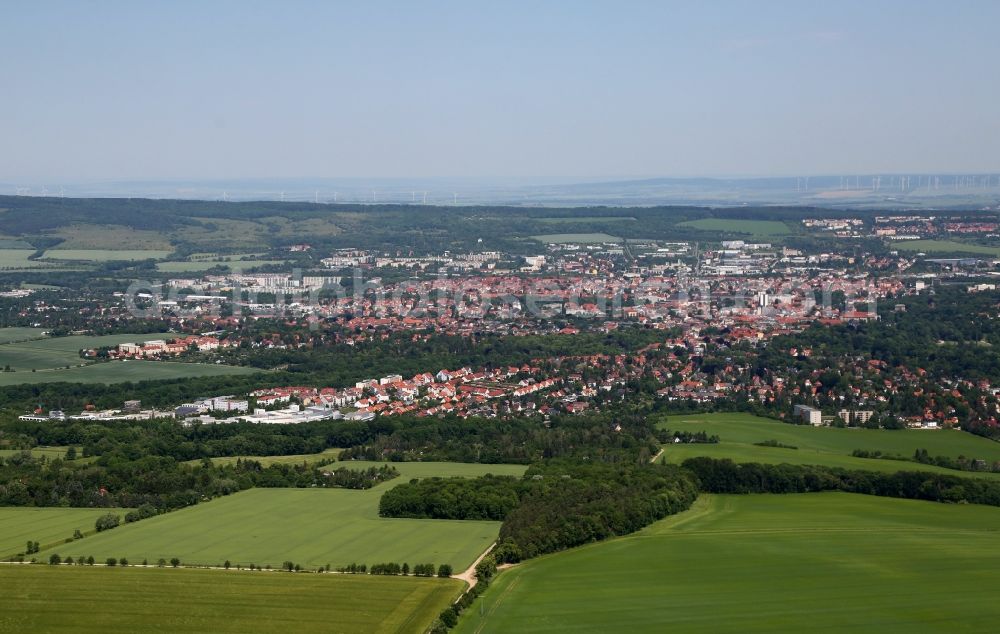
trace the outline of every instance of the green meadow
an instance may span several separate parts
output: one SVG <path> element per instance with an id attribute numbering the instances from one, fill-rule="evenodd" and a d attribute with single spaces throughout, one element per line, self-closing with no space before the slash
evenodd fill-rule
<path id="1" fill-rule="evenodd" d="M 393 632 L 421 633 L 427 630 L 434 619 L 461 591 L 462 582 L 456 580 L 349 575 L 152 568 L 117 568 L 43 565 L 27 566 L 0 566 L 0 587 L 5 588 L 0 616 L 0 632 L 147 632 L 151 631 L 233 633 L 281 631 L 292 630 L 364 633 Z"/>
<path id="2" fill-rule="evenodd" d="M 88 364 L 82 367 L 72 367 L 68 369 L 48 369 L 29 372 L 0 373 L 0 387 L 10 385 L 61 382 L 84 383 L 104 383 L 104 384 L 153 380 L 164 380 L 193 377 L 250 374 L 262 370 L 244 367 L 213 364 L 130 360 Z"/>
<path id="3" fill-rule="evenodd" d="M 46 263 L 35 260 L 29 260 L 28 257 L 35 253 L 35 249 L 0 249 L 0 270 L 5 269 L 17 270 L 24 269 L 43 268 L 50 265 Z"/>
<path id="4" fill-rule="evenodd" d="M 984 632 L 995 631 L 1000 612 L 996 594 L 1000 549 L 997 545 L 1000 508 L 975 505 L 945 506 L 937 503 L 836 493 L 792 495 L 702 496 L 690 510 L 657 523 L 636 534 L 531 560 L 501 573 L 477 604 L 463 614 L 458 633 L 521 632 L 797 632 Z"/>
<path id="5" fill-rule="evenodd" d="M 603 243 L 608 242 L 619 243 L 623 240 L 619 237 L 604 233 L 562 233 L 558 234 L 547 234 L 530 236 L 537 241 L 549 244 L 578 243 Z"/>
<path id="6" fill-rule="evenodd" d="M 761 220 L 749 220 L 714 218 L 705 218 L 697 220 L 682 222 L 679 226 L 723 233 L 732 233 L 747 234 L 754 237 L 773 237 L 785 235 L 791 233 L 787 225 L 781 221 Z"/>
<path id="7" fill-rule="evenodd" d="M 1000 257 L 1000 247 L 965 243 L 951 240 L 901 240 L 891 242 L 892 248 L 901 251 L 922 252 L 932 254 L 963 254 L 986 255 L 994 257 Z"/>
<path id="8" fill-rule="evenodd" d="M 121 260 L 128 261 L 151 259 L 163 259 L 171 254 L 172 250 L 146 249 L 52 249 L 45 251 L 43 258 L 47 260 L 64 260 L 100 262 Z"/>
<path id="9" fill-rule="evenodd" d="M 191 273 L 205 271 L 217 266 L 224 266 L 234 271 L 244 270 L 257 267 L 282 265 L 287 262 L 284 260 L 228 260 L 223 262 L 205 261 L 172 261 L 158 262 L 156 265 L 157 270 L 168 273 Z"/>
<path id="10" fill-rule="evenodd" d="M 7 343 L 0 339 L 0 367 L 10 365 L 16 371 L 39 369 L 49 369 L 88 363 L 79 354 L 80 350 L 100 347 L 113 346 L 123 343 L 138 342 L 172 337 L 168 334 L 132 334 L 97 336 L 37 337 L 32 334 L 36 329 L 17 328 L 0 330 L 0 335 Z M 9 330 L 15 330 L 9 335 L 3 334 Z"/>
<path id="11" fill-rule="evenodd" d="M 30 449 L 0 449 L 0 457 L 8 457 L 12 455 L 28 452 L 32 457 L 39 458 L 45 457 L 49 460 L 53 460 L 57 458 L 64 459 L 69 446 L 47 446 L 45 447 L 34 447 Z M 77 445 L 78 456 L 81 455 L 81 448 Z M 83 458 L 77 458 L 77 460 L 83 460 Z"/>
<path id="12" fill-rule="evenodd" d="M 234 464 L 240 460 L 254 460 L 266 467 L 272 464 L 290 464 L 294 465 L 311 464 L 330 459 L 336 459 L 343 450 L 342 448 L 329 448 L 320 453 L 310 454 L 277 455 L 269 456 L 231 456 L 211 458 L 211 462 L 216 465 Z M 187 464 L 196 465 L 201 463 L 203 459 L 187 460 Z M 346 462 L 344 466 L 352 465 Z M 341 467 L 339 463 L 335 467 Z"/>
<path id="13" fill-rule="evenodd" d="M 25 552 L 27 540 L 38 541 L 41 548 L 56 546 L 67 552 L 83 542 L 78 541 L 65 545 L 65 540 L 72 538 L 75 529 L 85 533 L 94 531 L 97 518 L 106 513 L 105 509 L 65 508 L 3 507 L 0 511 L 0 559 L 10 558 L 16 554 Z M 118 509 L 122 514 L 129 509 Z"/>
<path id="14" fill-rule="evenodd" d="M 8 327 L 4 328 L 0 328 L 0 345 L 11 343 L 43 338 L 45 330 L 41 328 L 21 327 Z"/>
<path id="15" fill-rule="evenodd" d="M 79 350 L 112 346 L 122 343 L 139 342 L 157 339 L 170 339 L 173 335 L 165 333 L 94 336 L 37 337 L 37 329 L 17 328 L 0 330 L 0 368 L 9 365 L 15 372 L 0 372 L 0 386 L 33 383 L 66 382 L 89 383 L 109 383 L 251 373 L 257 371 L 250 368 L 209 364 L 132 360 L 107 362 L 94 362 L 80 357 Z"/>
<path id="16" fill-rule="evenodd" d="M 894 454 L 911 457 L 917 449 L 925 449 L 933 456 L 941 455 L 955 458 L 962 456 L 983 459 L 990 463 L 1000 460 L 1000 443 L 956 430 L 876 430 L 852 428 L 813 427 L 786 423 L 742 413 L 715 413 L 692 415 L 671 415 L 660 419 L 657 426 L 675 431 L 704 432 L 721 437 L 719 444 L 669 444 L 664 446 L 664 456 L 667 462 L 679 464 L 689 457 L 702 456 L 731 459 L 737 462 L 808 464 L 886 472 L 914 470 L 1000 479 L 1000 474 L 963 472 L 907 461 L 861 458 L 850 455 L 856 449 Z M 794 449 L 759 446 L 753 444 L 771 440 L 798 448 Z"/>
<path id="17" fill-rule="evenodd" d="M 567 216 L 565 217 L 546 217 L 532 219 L 538 222 L 548 224 L 562 224 L 585 223 L 607 223 L 637 221 L 636 217 L 624 216 Z"/>
<path id="18" fill-rule="evenodd" d="M 280 567 L 285 560 L 313 569 L 329 564 L 335 568 L 355 562 L 369 565 L 382 562 L 451 564 L 457 572 L 466 568 L 497 538 L 500 522 L 393 519 L 378 517 L 378 503 L 383 491 L 412 478 L 435 476 L 475 476 L 485 474 L 523 474 L 524 465 L 481 465 L 449 463 L 399 463 L 400 477 L 368 490 L 324 489 L 253 489 L 96 534 L 72 545 L 45 550 L 38 556 L 47 560 L 50 554 L 93 556 L 101 562 L 108 557 L 125 557 L 134 562 L 176 557 L 186 564 L 219 565 L 228 560 L 235 564 Z M 383 463 L 345 462 L 344 467 L 362 468 Z"/>

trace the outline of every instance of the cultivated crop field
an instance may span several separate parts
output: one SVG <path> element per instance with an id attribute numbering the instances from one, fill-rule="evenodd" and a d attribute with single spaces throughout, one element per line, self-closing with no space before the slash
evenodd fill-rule
<path id="1" fill-rule="evenodd" d="M 0 449 L 0 457 L 7 457 L 27 451 L 32 456 L 38 458 L 44 457 L 50 460 L 58 458 L 64 458 L 69 446 L 47 446 L 45 447 L 35 447 L 27 450 L 17 449 Z M 82 450 L 79 446 L 77 446 L 78 456 Z M 77 460 L 85 460 L 82 458 L 77 458 Z"/>
<path id="2" fill-rule="evenodd" d="M 636 217 L 624 216 L 567 216 L 565 217 L 551 217 L 535 218 L 534 220 L 541 223 L 550 224 L 594 223 L 607 223 L 636 221 Z"/>
<path id="3" fill-rule="evenodd" d="M 1000 478 L 1000 474 L 981 472 L 964 472 L 908 461 L 860 458 L 849 455 L 856 449 L 894 454 L 912 457 L 916 449 L 927 449 L 931 456 L 968 457 L 981 458 L 990 463 L 1000 460 L 1000 443 L 956 430 L 874 430 L 854 428 L 837 428 L 794 425 L 741 413 L 715 413 L 694 415 L 672 415 L 660 420 L 658 427 L 678 431 L 696 432 L 703 431 L 720 437 L 719 444 L 668 444 L 663 448 L 666 461 L 679 464 L 689 457 L 702 456 L 731 459 L 738 462 L 809 464 L 874 471 L 893 472 L 903 470 L 917 470 L 979 477 Z M 782 444 L 794 446 L 799 449 L 757 446 L 753 443 L 775 440 Z"/>
<path id="4" fill-rule="evenodd" d="M 609 242 L 618 243 L 623 240 L 619 237 L 604 233 L 562 233 L 560 234 L 548 234 L 531 236 L 531 238 L 537 241 L 549 244 L 576 243 L 600 243 Z"/>
<path id="5" fill-rule="evenodd" d="M 10 364 L 15 372 L 0 372 L 0 386 L 9 385 L 66 381 L 82 383 L 105 383 L 253 373 L 260 370 L 224 365 L 132 360 L 95 363 L 79 357 L 80 350 L 128 343 L 170 338 L 171 334 L 126 334 L 99 336 L 36 337 L 32 340 L 24 340 L 37 335 L 37 329 L 20 328 L 0 330 L 0 368 Z"/>
<path id="6" fill-rule="evenodd" d="M 150 259 L 163 259 L 170 255 L 171 250 L 149 249 L 50 249 L 44 253 L 43 258 L 49 260 L 74 260 L 99 262 L 110 261 L 130 261 Z"/>
<path id="7" fill-rule="evenodd" d="M 995 257 L 1000 256 L 1000 247 L 972 244 L 949 240 L 901 240 L 892 242 L 892 248 L 902 251 L 921 252 L 935 254 L 945 254 L 958 253 L 984 255 Z"/>
<path id="8" fill-rule="evenodd" d="M 460 591 L 463 583 L 457 580 L 349 575 L 235 571 L 215 571 L 165 568 L 124 568 L 0 565 L 0 587 L 5 588 L 0 618 L 0 631 L 35 632 L 61 631 L 105 633 L 111 631 L 230 632 L 234 633 L 284 631 L 297 627 L 312 631 L 353 632 L 407 632 L 422 633 Z"/>
<path id="9" fill-rule="evenodd" d="M 6 328 L 0 328 L 0 345 L 15 342 L 37 339 L 44 337 L 45 330 L 40 328 L 20 327 L 8 327 Z"/>
<path id="10" fill-rule="evenodd" d="M 101 363 L 94 363 L 81 367 L 74 367 L 67 369 L 48 369 L 31 372 L 0 373 L 0 386 L 23 384 L 62 382 L 85 383 L 115 383 L 211 376 L 250 374 L 262 370 L 244 367 L 212 364 L 132 360 Z"/>
<path id="11" fill-rule="evenodd" d="M 88 362 L 79 356 L 79 350 L 84 349 L 117 345 L 121 343 L 138 342 L 165 338 L 171 336 L 166 334 L 132 334 L 97 336 L 39 337 L 31 336 L 37 329 L 18 328 L 0 330 L 0 336 L 7 340 L 7 344 L 0 339 L 0 367 L 8 364 L 18 371 L 36 369 L 46 369 L 76 365 Z M 16 331 L 9 336 L 1 334 L 10 330 Z M 24 341 L 30 338 L 34 340 Z"/>
<path id="12" fill-rule="evenodd" d="M 171 261 L 159 262 L 155 265 L 158 271 L 170 273 L 184 273 L 205 271 L 217 266 L 224 266 L 234 271 L 250 269 L 256 267 L 282 265 L 287 262 L 284 260 L 228 260 L 224 262 L 204 261 Z"/>
<path id="13" fill-rule="evenodd" d="M 690 227 L 707 231 L 713 231 L 725 233 L 737 233 L 746 234 L 756 237 L 772 237 L 786 235 L 791 232 L 786 224 L 780 221 L 762 220 L 749 220 L 714 218 L 707 218 L 683 222 L 678 226 Z"/>
<path id="14" fill-rule="evenodd" d="M 97 560 L 124 556 L 133 561 L 179 558 L 185 564 L 221 565 L 227 558 L 234 564 L 280 567 L 285 560 L 313 569 L 329 564 L 335 568 L 355 562 L 369 564 L 384 562 L 451 564 L 457 572 L 464 569 L 497 538 L 500 522 L 392 519 L 378 517 L 378 501 L 384 491 L 417 476 L 475 476 L 485 474 L 523 474 L 523 465 L 489 465 L 446 463 L 397 463 L 402 476 L 366 491 L 338 489 L 253 489 L 94 535 L 71 545 L 72 552 L 58 546 L 44 551 L 38 556 L 47 560 L 50 554 L 94 556 Z M 337 464 L 359 469 L 383 463 L 347 462 Z"/>
<path id="15" fill-rule="evenodd" d="M 254 460 L 266 467 L 272 464 L 290 464 L 294 465 L 311 464 L 324 460 L 336 459 L 343 450 L 342 448 L 329 448 L 320 453 L 310 454 L 277 455 L 271 456 L 230 456 L 211 458 L 212 464 L 219 465 L 235 464 L 238 460 Z M 187 464 L 196 465 L 201 463 L 203 459 L 187 460 Z M 354 468 L 352 463 L 345 463 L 344 465 L 338 464 L 333 467 L 347 466 Z"/>
<path id="16" fill-rule="evenodd" d="M 42 548 L 58 545 L 68 555 L 73 556 L 77 553 L 70 553 L 74 546 L 84 544 L 80 540 L 70 544 L 63 543 L 67 538 L 71 538 L 77 529 L 84 533 L 93 532 L 96 519 L 108 511 L 101 509 L 10 507 L 1 507 L 0 512 L 0 560 L 25 552 L 27 540 L 37 541 Z M 122 509 L 116 512 L 124 513 L 129 509 Z"/>
<path id="17" fill-rule="evenodd" d="M 702 496 L 689 511 L 656 523 L 638 534 L 535 559 L 500 574 L 477 605 L 463 613 L 458 632 L 748 632 L 915 632 L 994 631 L 1000 614 L 996 593 L 1000 551 L 996 539 L 1000 508 L 975 505 L 947 506 L 936 503 L 836 493 L 787 495 Z"/>
<path id="18" fill-rule="evenodd" d="M 48 266 L 48 264 L 34 260 L 29 260 L 28 256 L 32 255 L 35 251 L 34 249 L 0 249 L 0 269 L 15 269 L 40 268 Z"/>

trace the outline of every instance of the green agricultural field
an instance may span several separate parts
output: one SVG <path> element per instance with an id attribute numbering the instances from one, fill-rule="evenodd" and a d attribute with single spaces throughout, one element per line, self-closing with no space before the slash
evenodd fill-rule
<path id="1" fill-rule="evenodd" d="M 69 446 L 47 446 L 45 447 L 34 447 L 30 449 L 0 449 L 0 457 L 7 457 L 25 452 L 29 452 L 31 456 L 38 458 L 44 457 L 50 460 L 58 458 L 64 458 Z M 82 448 L 77 446 L 77 456 L 82 455 Z M 77 460 L 85 460 L 82 458 L 77 458 Z"/>
<path id="2" fill-rule="evenodd" d="M 67 552 L 85 543 L 80 540 L 67 545 L 64 540 L 72 538 L 75 530 L 79 530 L 84 533 L 94 532 L 96 519 L 108 511 L 102 509 L 64 508 L 1 507 L 0 512 L 0 559 L 6 559 L 25 551 L 27 540 L 37 541 L 42 548 L 55 547 L 72 556 L 76 554 Z M 115 511 L 123 514 L 129 509 L 118 509 Z"/>
<path id="3" fill-rule="evenodd" d="M 8 373 L 0 372 L 0 387 L 11 385 L 60 382 L 87 383 L 115 383 L 154 380 L 164 380 L 193 377 L 250 374 L 262 371 L 254 368 L 214 364 L 132 360 L 94 363 L 80 367 L 72 367 L 68 369 L 53 369 Z"/>
<path id="4" fill-rule="evenodd" d="M 0 236 L 0 250 L 16 249 L 25 250 L 32 250 L 33 248 L 31 244 L 19 238 L 4 236 Z"/>
<path id="5" fill-rule="evenodd" d="M 640 533 L 532 560 L 501 573 L 480 600 L 461 617 L 458 633 L 522 632 L 807 632 L 939 633 L 995 631 L 1000 614 L 996 593 L 1000 551 L 996 539 L 1000 508 L 975 505 L 950 505 L 838 493 L 816 493 L 793 495 L 702 496 L 691 510 L 650 526 Z"/>
<path id="6" fill-rule="evenodd" d="M 310 464 L 329 459 L 336 459 L 343 450 L 342 448 L 331 448 L 319 453 L 311 454 L 287 455 L 261 456 L 232 456 L 212 458 L 212 464 L 219 465 L 235 464 L 239 460 L 254 460 L 265 466 L 273 464 Z M 201 459 L 187 461 L 187 464 L 197 465 L 201 463 Z M 346 466 L 352 466 L 356 463 L 345 463 Z M 338 464 L 336 467 L 342 466 Z"/>
<path id="7" fill-rule="evenodd" d="M 562 233 L 560 234 L 548 234 L 531 236 L 532 239 L 543 243 L 550 244 L 577 243 L 602 243 L 609 242 L 618 243 L 622 242 L 622 238 L 604 233 Z"/>
<path id="8" fill-rule="evenodd" d="M 500 522 L 394 519 L 378 517 L 378 502 L 384 490 L 415 477 L 523 473 L 524 465 L 484 465 L 441 463 L 397 463 L 401 477 L 365 491 L 338 489 L 253 489 L 121 527 L 87 538 L 72 548 L 101 560 L 124 556 L 133 561 L 179 558 L 186 564 L 217 565 L 228 559 L 235 564 L 279 567 L 287 560 L 312 569 L 329 564 L 334 567 L 357 563 L 372 564 L 382 562 L 451 564 L 457 572 L 466 568 L 498 535 Z M 360 468 L 383 463 L 345 462 L 344 467 Z M 46 561 L 51 553 L 72 554 L 57 547 L 41 552 Z"/>
<path id="9" fill-rule="evenodd" d="M 253 373 L 259 371 L 251 368 L 211 364 L 130 360 L 126 361 L 98 362 L 89 361 L 78 356 L 80 350 L 118 345 L 122 343 L 147 341 L 157 339 L 170 339 L 173 335 L 165 333 L 95 336 L 48 337 L 10 343 L 0 343 L 0 368 L 10 364 L 15 372 L 0 372 L 0 386 L 33 383 L 43 383 L 64 381 L 86 383 L 105 383 Z M 18 331 L 10 334 L 8 338 L 30 334 L 31 329 L 12 329 Z M 1 329 L 0 336 L 5 332 L 11 329 Z"/>
<path id="10" fill-rule="evenodd" d="M 607 223 L 637 221 L 635 217 L 621 216 L 571 216 L 569 217 L 556 217 L 534 218 L 535 221 L 547 224 L 561 224 L 584 223 Z"/>
<path id="11" fill-rule="evenodd" d="M 29 341 L 16 340 L 10 343 L 4 343 L 0 338 L 0 367 L 9 365 L 18 371 L 36 369 L 47 369 L 78 365 L 87 362 L 79 356 L 79 350 L 119 345 L 121 343 L 137 342 L 169 338 L 174 335 L 155 334 L 131 334 L 96 336 L 36 337 Z M 19 328 L 10 338 L 37 330 L 35 329 Z M 1 333 L 10 329 L 2 329 Z"/>
<path id="12" fill-rule="evenodd" d="M 724 233 L 733 233 L 746 234 L 756 237 L 774 237 L 786 235 L 791 232 L 786 224 L 780 221 L 758 220 L 749 220 L 714 218 L 706 218 L 697 220 L 682 222 L 678 226 L 695 228 L 707 231 L 712 231 Z"/>
<path id="13" fill-rule="evenodd" d="M 920 252 L 932 254 L 965 254 L 986 255 L 994 257 L 1000 257 L 1000 247 L 972 244 L 949 240 L 903 240 L 891 242 L 891 247 L 899 251 Z"/>
<path id="14" fill-rule="evenodd" d="M 462 583 L 456 580 L 351 575 L 146 568 L 118 568 L 38 565 L 32 566 L 0 566 L 0 587 L 5 588 L 0 618 L 0 632 L 146 632 L 151 631 L 233 633 L 284 631 L 291 629 L 314 632 L 403 632 L 419 634 L 426 631 L 437 615 L 461 592 Z"/>
<path id="15" fill-rule="evenodd" d="M 255 267 L 266 266 L 273 266 L 286 264 L 286 260 L 228 260 L 224 262 L 204 261 L 174 261 L 160 262 L 155 265 L 158 271 L 170 273 L 184 273 L 205 271 L 217 266 L 225 266 L 232 270 L 243 270 Z"/>
<path id="16" fill-rule="evenodd" d="M 0 328 L 0 345 L 14 342 L 18 342 L 44 338 L 45 329 L 40 328 L 20 327 L 9 327 L 5 328 Z"/>
<path id="17" fill-rule="evenodd" d="M 145 249 L 52 249 L 46 251 L 43 256 L 47 260 L 66 260 L 102 262 L 106 261 L 123 260 L 129 261 L 151 259 L 163 259 L 171 254 L 172 250 Z"/>
<path id="18" fill-rule="evenodd" d="M 0 270 L 7 269 L 16 270 L 32 268 L 43 268 L 51 265 L 35 260 L 29 260 L 28 257 L 36 251 L 32 249 L 0 249 Z"/>
<path id="19" fill-rule="evenodd" d="M 916 470 L 981 477 L 1000 478 L 1000 474 L 963 472 L 907 461 L 860 458 L 849 455 L 856 449 L 912 456 L 917 449 L 927 449 L 930 455 L 961 456 L 980 458 L 990 463 L 1000 460 L 1000 443 L 956 430 L 875 430 L 851 428 L 812 427 L 785 423 L 741 413 L 672 415 L 660 419 L 658 427 L 676 431 L 703 432 L 720 436 L 719 444 L 672 444 L 664 446 L 664 456 L 668 462 L 679 464 L 689 457 L 700 456 L 731 459 L 738 462 L 809 464 L 875 471 L 892 472 L 903 470 Z M 753 443 L 775 440 L 782 444 L 794 446 L 799 449 L 757 446 Z"/>

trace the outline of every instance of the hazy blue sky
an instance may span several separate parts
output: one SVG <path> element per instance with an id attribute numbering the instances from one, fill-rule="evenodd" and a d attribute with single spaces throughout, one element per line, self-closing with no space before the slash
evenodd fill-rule
<path id="1" fill-rule="evenodd" d="M 1000 2 L 564 2 L 40 2 L 6 0 L 0 9 L 0 182 L 143 178 L 324 177 L 445 177 L 558 178 L 1000 170 Z"/>

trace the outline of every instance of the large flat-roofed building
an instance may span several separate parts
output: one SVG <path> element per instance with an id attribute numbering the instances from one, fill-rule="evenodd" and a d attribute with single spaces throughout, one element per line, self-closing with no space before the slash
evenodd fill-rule
<path id="1" fill-rule="evenodd" d="M 820 409 L 805 405 L 794 405 L 794 415 L 814 426 L 822 426 L 822 413 Z"/>

